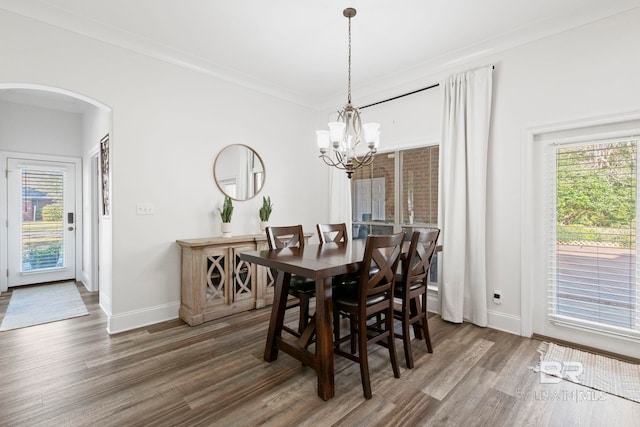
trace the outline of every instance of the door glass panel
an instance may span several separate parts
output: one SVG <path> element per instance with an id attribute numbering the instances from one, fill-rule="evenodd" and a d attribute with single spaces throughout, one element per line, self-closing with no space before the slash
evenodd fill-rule
<path id="1" fill-rule="evenodd" d="M 21 173 L 21 233 L 20 238 L 22 260 L 21 265 L 21 272 L 27 272 L 48 269 L 64 266 L 63 227 L 63 203 L 64 173 L 60 171 L 22 168 Z"/>
<path id="2" fill-rule="evenodd" d="M 561 317 L 589 322 L 590 328 L 598 328 L 597 324 L 640 330 L 637 290 L 637 235 L 636 231 L 638 198 L 637 144 L 633 140 L 625 141 L 596 143 L 556 149 L 555 204 L 555 222 L 551 239 L 556 252 L 550 263 L 549 317 L 553 320 Z"/>

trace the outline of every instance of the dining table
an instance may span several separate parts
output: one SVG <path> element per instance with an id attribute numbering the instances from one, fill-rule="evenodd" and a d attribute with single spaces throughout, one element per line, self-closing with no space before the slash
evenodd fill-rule
<path id="1" fill-rule="evenodd" d="M 334 375 L 332 278 L 339 275 L 358 272 L 363 259 L 366 241 L 359 239 L 341 243 L 308 244 L 303 247 L 292 247 L 268 250 L 243 252 L 238 255 L 242 260 L 274 269 L 277 273 L 274 286 L 274 296 L 264 354 L 264 361 L 271 362 L 276 360 L 280 350 L 299 360 L 316 371 L 318 396 L 325 400 L 332 398 L 335 394 Z M 291 275 L 296 275 L 314 280 L 316 297 L 315 314 L 300 336 L 283 337 L 282 333 Z M 309 345 L 315 334 L 315 351 L 309 351 Z"/>

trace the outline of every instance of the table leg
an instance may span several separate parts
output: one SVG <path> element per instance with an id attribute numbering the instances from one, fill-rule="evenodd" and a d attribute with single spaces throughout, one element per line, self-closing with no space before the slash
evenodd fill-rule
<path id="1" fill-rule="evenodd" d="M 278 351 L 277 341 L 281 336 L 282 329 L 286 307 L 289 286 L 291 274 L 282 271 L 278 271 L 274 287 L 274 301 L 272 307 L 268 333 L 267 338 L 264 355 L 264 361 L 271 362 L 277 359 Z"/>
<path id="2" fill-rule="evenodd" d="M 333 317 L 332 281 L 331 277 L 316 279 L 316 313 L 315 317 L 316 325 L 316 335 L 317 337 L 316 346 L 318 362 L 318 394 L 322 399 L 327 400 L 335 396 L 334 380 L 333 330 L 332 315 Z"/>

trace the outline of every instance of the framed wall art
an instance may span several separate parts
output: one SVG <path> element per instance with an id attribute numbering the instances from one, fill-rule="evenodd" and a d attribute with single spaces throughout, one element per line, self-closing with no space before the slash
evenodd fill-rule
<path id="1" fill-rule="evenodd" d="M 101 178 L 102 200 L 102 216 L 108 218 L 110 217 L 110 212 L 111 208 L 110 201 L 110 158 L 109 133 L 100 140 L 100 164 Z"/>

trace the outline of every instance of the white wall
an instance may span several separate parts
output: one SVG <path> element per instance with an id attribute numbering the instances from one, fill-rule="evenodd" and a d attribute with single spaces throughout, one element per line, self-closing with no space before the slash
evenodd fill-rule
<path id="1" fill-rule="evenodd" d="M 0 100 L 0 151 L 56 155 L 81 158 L 82 148 L 82 114 L 65 112 L 10 102 Z"/>
<path id="2" fill-rule="evenodd" d="M 364 122 L 376 122 L 381 124 L 381 139 L 379 151 L 383 152 L 418 145 L 430 145 L 435 142 L 439 142 L 440 136 L 441 108 L 441 91 L 438 86 L 421 92 L 373 106 L 361 110 L 361 115 Z M 431 86 L 423 83 L 422 87 Z M 407 93 L 402 91 L 397 94 Z"/>
<path id="3" fill-rule="evenodd" d="M 328 170 L 317 158 L 313 131 L 317 120 L 317 113 L 302 107 L 90 39 L 5 12 L 0 12 L 0 53 L 4 61 L 0 71 L 0 82 L 36 83 L 65 89 L 99 101 L 112 108 L 112 136 L 113 208 L 111 223 L 113 236 L 112 295 L 109 330 L 113 332 L 176 317 L 179 303 L 180 261 L 176 239 L 220 235 L 218 209 L 224 199 L 213 181 L 212 168 L 215 157 L 222 147 L 234 143 L 243 143 L 255 149 L 265 162 L 266 174 L 265 188 L 260 195 L 270 195 L 274 203 L 273 224 L 302 223 L 307 231 L 313 231 L 314 224 L 326 217 Z M 243 203 L 236 202 L 233 221 L 235 234 L 259 233 L 259 197 Z M 136 216 L 136 206 L 139 202 L 153 204 L 156 212 L 154 216 Z"/>

